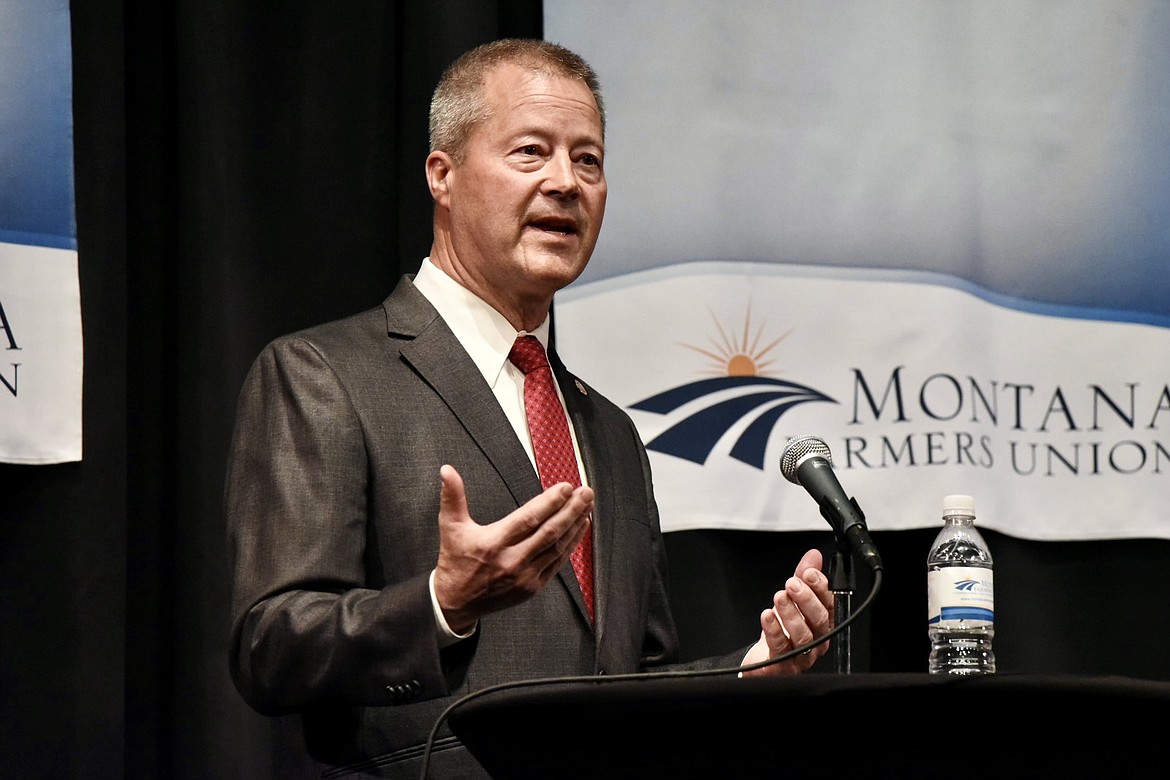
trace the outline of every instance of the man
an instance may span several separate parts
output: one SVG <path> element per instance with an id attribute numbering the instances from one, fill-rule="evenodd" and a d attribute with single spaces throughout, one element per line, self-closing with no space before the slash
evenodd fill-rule
<path id="1" fill-rule="evenodd" d="M 566 370 L 550 348 L 557 411 L 568 409 L 575 462 L 568 477 L 542 489 L 525 411 L 523 373 L 508 358 L 518 336 L 533 335 L 547 349 L 552 296 L 582 273 L 598 238 L 606 197 L 603 106 L 594 72 L 576 54 L 542 41 L 505 40 L 472 50 L 448 69 L 433 97 L 426 175 L 434 201 L 433 244 L 417 275 L 404 277 L 380 308 L 275 340 L 256 360 L 241 393 L 225 493 L 233 567 L 231 674 L 245 699 L 262 714 L 301 713 L 311 754 L 343 773 L 416 778 L 429 733 L 446 706 L 469 691 L 520 679 L 658 670 L 677 660 L 677 638 L 667 599 L 665 558 L 646 452 L 628 415 Z M 757 643 L 689 666 L 699 668 L 750 666 L 823 636 L 833 627 L 833 604 L 819 551 L 811 550 L 760 617 Z M 443 728 L 429 760 L 433 777 L 484 777 L 469 753 Z M 790 674 L 805 670 L 827 651 L 825 643 L 782 663 L 747 669 L 746 674 Z M 578 577 L 568 559 L 583 540 L 591 544 L 595 563 Z"/>

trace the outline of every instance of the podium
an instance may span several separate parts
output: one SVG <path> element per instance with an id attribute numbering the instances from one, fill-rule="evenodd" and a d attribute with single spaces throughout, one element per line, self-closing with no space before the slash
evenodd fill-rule
<path id="1" fill-rule="evenodd" d="M 574 780 L 740 778 L 932 778 L 1114 778 L 1170 776 L 1162 718 L 1170 711 L 1170 683 L 1119 677 L 1045 676 L 1002 674 L 978 677 L 950 677 L 921 674 L 807 674 L 795 676 L 740 679 L 735 674 L 701 677 L 652 677 L 542 684 L 498 690 L 462 703 L 449 714 L 451 729 L 496 780 Z"/>

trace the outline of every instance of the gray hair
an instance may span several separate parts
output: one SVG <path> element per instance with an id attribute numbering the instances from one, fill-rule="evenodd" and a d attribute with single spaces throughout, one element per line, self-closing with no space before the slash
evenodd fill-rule
<path id="1" fill-rule="evenodd" d="M 582 57 L 560 45 L 539 39 L 512 39 L 497 40 L 477 47 L 462 55 L 446 69 L 432 96 L 429 119 L 429 142 L 431 151 L 440 150 L 448 152 L 459 162 L 462 158 L 473 130 L 488 118 L 489 110 L 484 97 L 484 83 L 486 74 L 499 65 L 510 63 L 538 73 L 582 81 L 592 92 L 599 113 L 603 139 L 605 130 L 605 112 L 597 74 Z"/>

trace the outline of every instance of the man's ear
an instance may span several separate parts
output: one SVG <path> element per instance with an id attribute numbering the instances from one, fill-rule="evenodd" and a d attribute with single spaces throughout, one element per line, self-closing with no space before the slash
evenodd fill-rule
<path id="1" fill-rule="evenodd" d="M 431 195 L 436 204 L 446 206 L 449 195 L 450 177 L 454 169 L 453 160 L 448 153 L 441 151 L 432 151 L 426 159 L 426 177 Z"/>

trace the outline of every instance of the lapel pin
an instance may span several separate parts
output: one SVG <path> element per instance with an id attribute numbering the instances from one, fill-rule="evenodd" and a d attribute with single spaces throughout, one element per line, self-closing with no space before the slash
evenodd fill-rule
<path id="1" fill-rule="evenodd" d="M 585 387 L 579 379 L 575 379 L 574 381 L 577 389 L 582 395 L 587 396 L 588 393 Z"/>

